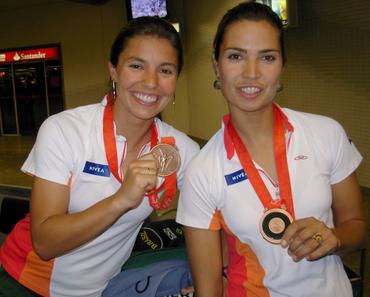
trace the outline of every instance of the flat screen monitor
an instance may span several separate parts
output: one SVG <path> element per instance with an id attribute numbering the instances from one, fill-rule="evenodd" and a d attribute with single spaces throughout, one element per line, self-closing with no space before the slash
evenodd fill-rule
<path id="1" fill-rule="evenodd" d="M 126 4 L 128 20 L 142 16 L 157 16 L 163 18 L 167 17 L 168 12 L 167 9 L 167 0 L 126 0 Z"/>

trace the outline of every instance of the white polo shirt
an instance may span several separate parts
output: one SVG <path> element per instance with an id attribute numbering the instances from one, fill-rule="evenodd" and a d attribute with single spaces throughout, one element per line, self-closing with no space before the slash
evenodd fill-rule
<path id="1" fill-rule="evenodd" d="M 352 289 L 339 257 L 334 255 L 327 256 L 315 261 L 301 260 L 296 264 L 281 246 L 272 244 L 263 239 L 259 231 L 259 221 L 264 211 L 263 205 L 256 194 L 243 170 L 232 144 L 228 139 L 223 127 L 213 137 L 189 165 L 186 171 L 177 214 L 177 221 L 184 225 L 204 229 L 218 230 L 223 229 L 227 240 L 229 262 L 227 296 L 313 297 L 327 296 L 345 297 L 352 296 Z M 333 227 L 332 201 L 331 186 L 345 179 L 357 168 L 362 158 L 352 143 L 347 137 L 342 127 L 335 121 L 327 117 L 299 112 L 288 109 L 283 110 L 294 130 L 285 136 L 288 144 L 287 157 L 296 219 L 312 216 L 322 221 L 329 227 Z M 275 197 L 276 183 L 255 163 L 258 170 L 272 197 Z M 227 158 L 227 150 L 232 157 Z"/>
<path id="2" fill-rule="evenodd" d="M 55 296 L 59 297 L 82 296 L 86 297 L 99 296 L 109 280 L 120 271 L 121 266 L 129 257 L 143 220 L 148 217 L 153 210 L 149 204 L 148 199 L 144 198 L 143 202 L 136 208 L 126 213 L 113 224 L 109 229 L 93 240 L 74 250 L 64 255 L 47 262 L 43 261 L 34 253 L 30 239 L 29 226 L 29 217 L 19 224 L 0 251 L 2 265 L 14 278 L 27 287 L 44 296 Z M 102 103 L 85 106 L 65 111 L 50 117 L 44 122 L 39 131 L 36 142 L 28 158 L 22 167 L 23 171 L 50 181 L 70 186 L 70 200 L 68 210 L 71 213 L 79 212 L 95 204 L 101 200 L 115 193 L 121 185 L 112 174 L 107 174 L 108 166 L 104 147 L 103 134 L 103 115 L 106 99 Z M 155 122 L 159 138 L 173 136 L 181 158 L 181 165 L 177 174 L 178 187 L 181 187 L 185 167 L 199 150 L 199 146 L 183 133 L 156 118 Z M 116 136 L 118 165 L 124 157 L 126 142 L 124 136 Z M 149 153 L 150 144 L 146 144 L 141 150 L 141 154 Z"/>

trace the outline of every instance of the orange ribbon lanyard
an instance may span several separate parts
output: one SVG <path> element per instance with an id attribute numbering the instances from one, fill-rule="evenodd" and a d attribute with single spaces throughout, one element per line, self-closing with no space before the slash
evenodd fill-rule
<path id="1" fill-rule="evenodd" d="M 271 196 L 252 160 L 247 149 L 243 143 L 234 126 L 230 118 L 226 126 L 228 132 L 234 145 L 234 147 L 240 162 L 252 186 L 266 210 L 277 207 L 286 207 L 286 209 L 292 216 L 294 219 L 294 210 L 291 189 L 289 173 L 286 155 L 285 132 L 283 118 L 279 109 L 274 105 L 274 154 L 280 193 L 280 198 L 278 201 L 274 201 Z"/>
<path id="2" fill-rule="evenodd" d="M 105 106 L 103 118 L 103 134 L 105 151 L 108 164 L 110 171 L 121 184 L 123 181 L 119 174 L 119 170 L 117 154 L 117 149 L 114 131 L 114 121 L 113 104 L 113 100 L 111 94 L 107 94 L 107 105 Z M 154 121 L 151 128 L 151 148 L 157 144 L 158 140 L 158 133 Z"/>
<path id="3" fill-rule="evenodd" d="M 109 168 L 114 177 L 121 183 L 123 183 L 123 181 L 119 174 L 119 170 L 117 154 L 117 149 L 114 131 L 114 124 L 113 101 L 111 94 L 107 94 L 107 103 L 104 110 L 103 121 L 103 137 L 106 156 Z M 176 193 L 176 186 L 177 182 L 176 177 L 176 172 L 166 177 L 160 188 L 151 191 L 148 195 L 150 204 L 154 209 L 159 210 L 167 208 L 171 205 Z M 152 149 L 158 142 L 158 133 L 154 120 L 151 129 L 151 137 L 150 148 Z M 161 138 L 161 143 L 166 143 L 174 145 L 175 141 L 173 137 L 165 137 Z M 165 191 L 161 202 L 159 202 L 158 193 L 163 190 Z"/>
<path id="4" fill-rule="evenodd" d="M 171 204 L 176 194 L 177 184 L 177 178 L 176 171 L 170 175 L 165 177 L 164 181 L 160 187 L 148 193 L 149 201 L 151 206 L 156 210 L 162 210 L 168 208 Z M 161 137 L 161 143 L 169 144 L 174 146 L 175 142 L 174 137 Z M 164 190 L 163 198 L 159 202 L 158 193 L 163 190 Z"/>

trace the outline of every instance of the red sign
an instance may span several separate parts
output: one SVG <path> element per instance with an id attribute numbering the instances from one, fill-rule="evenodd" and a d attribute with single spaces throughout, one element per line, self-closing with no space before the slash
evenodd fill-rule
<path id="1" fill-rule="evenodd" d="M 48 48 L 42 48 L 26 50 L 3 52 L 0 51 L 0 63 L 18 62 L 22 61 L 39 60 L 46 60 L 59 58 L 59 51 L 57 47 L 50 47 Z"/>

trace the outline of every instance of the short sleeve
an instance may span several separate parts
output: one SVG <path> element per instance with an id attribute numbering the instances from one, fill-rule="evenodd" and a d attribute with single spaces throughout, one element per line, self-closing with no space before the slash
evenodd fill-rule
<path id="1" fill-rule="evenodd" d="M 177 139 L 176 140 L 176 144 L 180 153 L 181 160 L 180 165 L 180 167 L 177 173 L 177 182 L 179 190 L 181 191 L 183 184 L 184 173 L 189 163 L 199 152 L 199 145 L 189 138 L 190 137 L 184 136 L 186 137 L 181 137 Z"/>
<path id="2" fill-rule="evenodd" d="M 183 225 L 203 229 L 219 230 L 221 228 L 219 220 L 219 213 L 215 196 L 216 188 L 211 185 L 214 185 L 211 174 L 212 168 L 207 166 L 205 162 L 200 161 L 198 157 L 192 160 L 185 172 L 183 185 L 181 189 L 177 213 L 176 221 Z M 204 169 L 208 167 L 208 171 Z"/>
<path id="3" fill-rule="evenodd" d="M 35 144 L 21 169 L 24 172 L 47 180 L 65 185 L 68 185 L 73 166 L 73 156 L 70 144 L 61 130 L 56 120 L 52 116 L 42 124 L 39 130 Z"/>
<path id="4" fill-rule="evenodd" d="M 333 154 L 333 162 L 331 168 L 331 174 L 330 180 L 331 184 L 335 184 L 340 182 L 350 175 L 353 171 L 354 172 L 361 162 L 362 161 L 362 157 L 352 141 L 347 135 L 343 128 L 339 123 L 335 122 L 331 140 L 331 146 Z"/>

